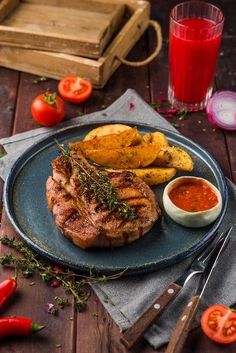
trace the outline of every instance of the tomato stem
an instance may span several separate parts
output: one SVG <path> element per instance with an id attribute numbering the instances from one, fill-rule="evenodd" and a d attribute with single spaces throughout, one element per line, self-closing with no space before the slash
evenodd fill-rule
<path id="1" fill-rule="evenodd" d="M 57 106 L 56 95 L 55 91 L 54 93 L 45 93 L 44 95 L 44 99 L 43 97 L 44 102 L 48 103 L 49 105 L 53 105 Z"/>

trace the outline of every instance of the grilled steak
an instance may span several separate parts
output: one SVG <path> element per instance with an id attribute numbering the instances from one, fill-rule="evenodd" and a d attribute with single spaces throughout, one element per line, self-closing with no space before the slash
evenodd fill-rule
<path id="1" fill-rule="evenodd" d="M 114 247 L 123 245 L 132 242 L 147 233 L 159 217 L 160 212 L 155 195 L 148 185 L 140 179 L 129 172 L 104 172 L 108 179 L 110 184 L 115 188 L 119 201 L 126 202 L 135 212 L 135 218 L 131 220 L 125 218 L 116 210 L 112 210 L 97 201 L 96 197 L 93 195 L 88 198 L 82 190 L 82 184 L 80 176 L 76 169 L 76 165 L 69 159 L 63 156 L 58 156 L 52 163 L 53 175 L 48 178 L 46 186 L 46 194 L 49 207 L 55 219 L 55 223 L 64 235 L 72 240 L 75 244 L 84 249 L 91 247 Z M 85 159 L 81 155 L 81 160 L 84 166 L 91 167 Z M 96 167 L 92 167 L 96 172 Z"/>

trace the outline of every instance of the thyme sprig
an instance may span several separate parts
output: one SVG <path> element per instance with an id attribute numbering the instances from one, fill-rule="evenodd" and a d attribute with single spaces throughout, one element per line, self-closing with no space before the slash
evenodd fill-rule
<path id="1" fill-rule="evenodd" d="M 90 200 L 91 196 L 95 198 L 98 203 L 112 211 L 116 211 L 126 220 L 130 221 L 136 218 L 136 214 L 134 209 L 130 207 L 128 203 L 124 201 L 119 201 L 116 189 L 112 186 L 107 175 L 101 171 L 94 168 L 88 163 L 85 163 L 79 159 L 71 155 L 69 150 L 65 146 L 60 144 L 56 141 L 63 155 L 71 160 L 73 164 L 76 168 L 79 176 L 80 182 L 80 187 L 83 194 L 86 200 Z"/>
<path id="2" fill-rule="evenodd" d="M 37 84 L 41 82 L 45 82 L 48 81 L 48 78 L 44 76 L 41 76 L 37 78 L 38 79 L 33 80 L 33 83 Z"/>
<path id="3" fill-rule="evenodd" d="M 7 236 L 0 237 L 0 242 L 12 249 L 16 250 L 18 254 L 8 253 L 0 257 L 0 264 L 4 266 L 13 266 L 19 275 L 20 272 L 25 278 L 30 278 L 36 273 L 38 273 L 43 281 L 50 286 L 57 281 L 58 284 L 63 287 L 65 293 L 70 295 L 74 298 L 76 310 L 80 311 L 84 309 L 90 296 L 90 291 L 87 285 L 98 282 L 100 283 L 115 279 L 120 277 L 124 274 L 126 270 L 113 275 L 107 276 L 96 273 L 91 270 L 89 275 L 81 275 L 74 272 L 67 268 L 65 269 L 57 266 L 49 265 L 43 262 L 39 255 L 33 251 L 23 242 Z M 60 308 L 64 308 L 68 303 L 67 299 L 63 299 L 57 296 L 55 298 L 56 303 Z"/>

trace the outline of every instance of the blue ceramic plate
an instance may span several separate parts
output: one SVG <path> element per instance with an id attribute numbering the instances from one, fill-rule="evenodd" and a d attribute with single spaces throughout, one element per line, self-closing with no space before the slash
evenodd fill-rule
<path id="1" fill-rule="evenodd" d="M 108 249 L 93 249 L 83 250 L 77 247 L 62 235 L 55 225 L 53 218 L 47 206 L 45 191 L 45 183 L 51 172 L 50 162 L 58 155 L 58 148 L 55 142 L 55 138 L 61 143 L 82 139 L 93 128 L 100 124 L 91 124 L 71 127 L 61 130 L 54 135 L 43 140 L 34 145 L 21 155 L 13 166 L 5 184 L 4 193 L 4 201 L 9 218 L 16 230 L 29 245 L 40 254 L 59 264 L 79 270 L 86 270 L 95 269 L 103 273 L 112 273 L 128 269 L 126 274 L 133 274 L 155 270 L 178 262 L 201 249 L 215 234 L 225 214 L 227 203 L 227 191 L 225 179 L 219 166 L 213 158 L 202 148 L 185 137 L 167 130 L 162 130 L 167 136 L 170 144 L 182 147 L 189 152 L 194 161 L 194 169 L 192 173 L 184 174 L 199 176 L 207 179 L 211 182 L 220 190 L 223 200 L 223 209 L 217 220 L 209 226 L 197 229 L 185 228 L 175 223 L 164 213 L 162 205 L 162 195 L 165 184 L 154 188 L 162 211 L 162 215 L 150 232 L 140 239 L 133 243 L 120 248 Z M 147 133 L 157 130 L 149 126 L 135 124 L 141 133 Z M 178 172 L 178 176 L 183 174 Z"/>

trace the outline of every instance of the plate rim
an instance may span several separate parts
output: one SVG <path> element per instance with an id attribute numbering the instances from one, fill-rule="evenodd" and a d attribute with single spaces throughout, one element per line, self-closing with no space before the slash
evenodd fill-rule
<path id="1" fill-rule="evenodd" d="M 8 218 L 16 231 L 21 236 L 26 243 L 42 256 L 65 267 L 69 267 L 75 270 L 85 272 L 91 270 L 91 267 L 84 265 L 86 264 L 79 265 L 73 264 L 70 260 L 64 261 L 64 259 L 50 253 L 33 242 L 15 222 L 13 211 L 10 206 L 9 194 L 11 193 L 11 187 L 10 182 L 13 177 L 13 185 L 18 175 L 31 156 L 25 159 L 29 153 L 39 145 L 47 141 L 45 148 L 52 144 L 55 136 L 72 131 L 79 128 L 89 127 L 93 129 L 101 124 L 105 125 L 110 124 L 116 124 L 116 123 L 149 128 L 156 129 L 160 131 L 174 136 L 181 139 L 181 142 L 188 141 L 192 147 L 196 148 L 208 156 L 217 170 L 223 187 L 222 194 L 222 198 L 224 201 L 223 207 L 220 215 L 210 230 L 206 232 L 203 238 L 191 247 L 180 253 L 169 258 L 165 258 L 162 262 L 158 261 L 145 262 L 143 265 L 134 265 L 131 267 L 126 268 L 125 275 L 131 275 L 149 272 L 173 265 L 200 251 L 211 239 L 213 239 L 224 218 L 227 209 L 228 201 L 228 189 L 225 175 L 224 175 L 221 167 L 214 157 L 204 148 L 189 138 L 181 134 L 177 131 L 160 127 L 156 124 L 152 124 L 143 122 L 134 122 L 127 120 L 110 119 L 107 123 L 103 120 L 98 119 L 90 123 L 88 122 L 82 122 L 59 129 L 55 131 L 50 135 L 45 136 L 34 143 L 29 147 L 15 160 L 10 169 L 4 183 L 3 194 L 3 202 Z M 110 267 L 106 266 L 92 267 L 96 272 L 110 274 L 124 271 L 124 268 L 118 267 Z M 15 172 L 17 165 L 22 161 L 21 167 Z M 43 149 L 41 147 L 37 152 L 37 153 Z M 50 144 L 50 139 L 52 140 Z"/>

